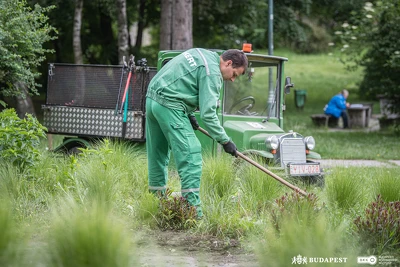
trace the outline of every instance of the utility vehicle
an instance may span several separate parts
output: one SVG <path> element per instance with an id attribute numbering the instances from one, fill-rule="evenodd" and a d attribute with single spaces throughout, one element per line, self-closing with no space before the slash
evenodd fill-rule
<path id="1" fill-rule="evenodd" d="M 157 67 L 148 67 L 145 59 L 139 60 L 136 64 L 131 56 L 129 64 L 115 66 L 95 65 L 49 64 L 48 82 L 46 103 L 43 107 L 44 111 L 44 122 L 49 134 L 58 134 L 66 137 L 56 151 L 74 152 L 80 147 L 90 146 L 91 142 L 100 138 L 115 138 L 140 143 L 145 143 L 145 96 L 148 84 L 159 69 L 165 67 L 169 61 L 184 51 L 160 51 L 158 55 Z M 246 74 L 236 78 L 235 82 L 225 81 L 222 88 L 217 111 L 220 122 L 241 153 L 261 157 L 266 165 L 281 169 L 291 176 L 315 177 L 323 175 L 319 163 L 314 161 L 321 158 L 319 154 L 313 151 L 316 142 L 312 136 L 304 136 L 296 132 L 283 130 L 285 103 L 285 97 L 293 86 L 290 77 L 284 77 L 284 68 L 287 58 L 253 53 L 245 51 L 249 62 L 248 70 Z M 221 146 L 200 132 L 195 131 L 202 145 L 203 151 L 216 155 L 222 152 Z M 200 124 L 204 128 L 199 117 L 199 113 L 194 112 Z M 224 50 L 213 50 L 221 54 Z M 123 101 L 125 95 L 127 101 Z"/>

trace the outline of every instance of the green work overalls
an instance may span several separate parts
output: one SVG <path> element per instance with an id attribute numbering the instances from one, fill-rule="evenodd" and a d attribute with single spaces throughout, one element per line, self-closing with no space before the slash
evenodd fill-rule
<path id="1" fill-rule="evenodd" d="M 218 53 L 203 49 L 191 49 L 173 58 L 159 71 L 149 84 L 146 101 L 146 145 L 148 161 L 149 190 L 156 193 L 165 191 L 168 178 L 168 166 L 171 149 L 173 154 L 181 182 L 181 194 L 191 205 L 195 206 L 199 217 L 202 217 L 201 203 L 199 194 L 202 169 L 201 144 L 195 135 L 188 116 L 199 107 L 201 120 L 212 137 L 221 144 L 230 140 L 220 123 L 216 113 L 217 104 L 222 86 L 222 77 L 219 66 L 220 60 Z"/>

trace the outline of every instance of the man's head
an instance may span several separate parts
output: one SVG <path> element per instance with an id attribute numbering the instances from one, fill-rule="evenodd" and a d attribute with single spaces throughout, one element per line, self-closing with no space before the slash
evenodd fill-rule
<path id="1" fill-rule="evenodd" d="M 220 58 L 220 70 L 224 80 L 227 80 L 234 81 L 237 76 L 245 74 L 245 73 L 247 69 L 248 61 L 246 55 L 242 51 L 235 49 L 229 49 L 222 54 Z"/>
<path id="2" fill-rule="evenodd" d="M 345 89 L 344 88 L 341 92 L 341 93 L 344 97 L 346 100 L 349 94 L 349 92 Z"/>

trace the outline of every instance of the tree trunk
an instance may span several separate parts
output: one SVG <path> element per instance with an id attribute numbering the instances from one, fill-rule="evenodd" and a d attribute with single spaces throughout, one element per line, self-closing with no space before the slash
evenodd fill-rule
<path id="1" fill-rule="evenodd" d="M 192 16 L 193 0 L 175 0 L 173 11 L 172 34 L 172 49 L 185 50 L 193 47 L 192 21 Z"/>
<path id="2" fill-rule="evenodd" d="M 82 20 L 83 0 L 75 0 L 75 10 L 73 30 L 73 44 L 74 56 L 75 64 L 83 64 L 83 60 L 81 42 L 81 30 Z M 73 99 L 69 99 L 68 101 L 71 101 L 71 105 L 76 105 L 80 106 L 84 102 L 85 92 L 85 73 L 83 67 L 79 67 L 76 69 L 78 74 L 76 77 L 77 88 L 75 90 Z"/>
<path id="3" fill-rule="evenodd" d="M 81 45 L 81 34 L 82 16 L 83 4 L 83 0 L 75 0 L 75 13 L 74 17 L 73 36 L 73 44 L 74 56 L 75 64 L 83 64 L 82 50 Z"/>
<path id="4" fill-rule="evenodd" d="M 127 18 L 126 9 L 126 0 L 116 0 L 117 9 L 118 15 L 118 60 L 120 64 L 123 64 L 123 56 L 125 56 L 127 60 L 129 55 L 128 32 Z"/>
<path id="5" fill-rule="evenodd" d="M 162 50 L 167 50 L 172 49 L 172 44 L 171 40 L 172 36 L 172 17 L 173 1 L 175 0 L 161 0 L 161 7 L 160 28 L 160 45 L 159 49 Z"/>
<path id="6" fill-rule="evenodd" d="M 33 102 L 28 92 L 26 85 L 18 81 L 15 85 L 21 93 L 22 95 L 17 96 L 16 99 L 16 111 L 17 113 L 20 118 L 24 118 L 27 113 L 32 115 L 36 117 L 36 113 L 34 107 Z"/>
<path id="7" fill-rule="evenodd" d="M 136 39 L 135 48 L 136 51 L 140 51 L 142 45 L 143 33 L 145 25 L 145 20 L 144 16 L 146 8 L 146 0 L 140 0 L 139 13 L 138 25 L 137 30 L 137 35 Z"/>

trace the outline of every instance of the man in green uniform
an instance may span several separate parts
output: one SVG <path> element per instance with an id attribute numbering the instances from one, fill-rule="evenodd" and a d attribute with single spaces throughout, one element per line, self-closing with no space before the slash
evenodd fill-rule
<path id="1" fill-rule="evenodd" d="M 201 145 L 193 130 L 198 128 L 198 124 L 193 114 L 196 109 L 200 109 L 200 117 L 209 133 L 216 141 L 223 145 L 224 151 L 236 157 L 236 146 L 230 139 L 221 125 L 216 114 L 217 104 L 223 84 L 223 80 L 234 81 L 236 77 L 245 73 L 248 65 L 247 57 L 242 51 L 234 49 L 227 50 L 220 57 L 217 53 L 205 49 L 195 48 L 186 51 L 172 59 L 159 71 L 149 84 L 146 101 L 146 143 L 148 162 L 149 190 L 154 193 L 165 192 L 168 176 L 168 167 L 171 149 L 173 154 L 181 181 L 181 194 L 192 206 L 196 207 L 198 218 L 202 217 L 201 203 L 199 194 L 202 166 Z"/>

